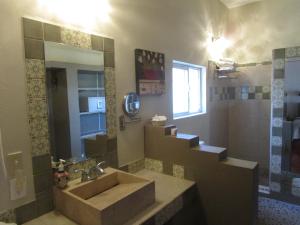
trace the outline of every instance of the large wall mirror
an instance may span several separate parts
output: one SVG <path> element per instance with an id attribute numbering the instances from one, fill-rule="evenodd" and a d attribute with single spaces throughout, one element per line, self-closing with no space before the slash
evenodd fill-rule
<path id="1" fill-rule="evenodd" d="M 300 67 L 300 57 L 295 57 L 286 59 L 285 68 L 284 89 L 285 99 L 284 97 L 283 130 L 283 153 L 284 157 L 283 164 L 284 169 L 293 173 L 300 175 L 300 79 L 299 75 Z"/>
<path id="2" fill-rule="evenodd" d="M 106 130 L 105 89 L 104 80 L 104 67 L 103 52 L 83 49 L 53 42 L 45 42 L 46 87 L 48 103 L 49 129 L 50 135 L 50 149 L 54 160 L 58 161 L 60 158 L 65 159 L 71 159 L 74 161 L 80 161 L 89 157 L 89 153 L 93 151 L 97 151 L 97 149 L 90 149 L 89 140 L 98 138 L 96 136 L 106 136 Z"/>
<path id="3" fill-rule="evenodd" d="M 47 154 L 52 155 L 54 160 L 64 159 L 77 162 L 92 158 L 98 161 L 106 161 L 109 166 L 118 167 L 118 161 L 117 153 L 115 76 L 114 69 L 114 39 L 93 35 L 51 24 L 24 18 L 24 38 L 26 63 L 28 110 L 32 148 L 32 156 L 36 157 Z"/>
<path id="4" fill-rule="evenodd" d="M 299 197 L 300 165 L 300 79 L 299 75 L 300 67 L 300 47 L 292 47 L 288 48 L 277 49 L 273 50 L 273 68 L 272 91 L 272 106 L 271 149 L 270 167 L 271 175 L 270 179 L 271 183 L 271 189 L 273 192 L 277 192 Z"/>

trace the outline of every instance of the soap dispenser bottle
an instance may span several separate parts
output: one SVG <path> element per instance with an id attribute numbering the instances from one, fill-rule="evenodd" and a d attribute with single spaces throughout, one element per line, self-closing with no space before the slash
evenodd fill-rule
<path id="1" fill-rule="evenodd" d="M 57 187 L 62 189 L 66 187 L 68 183 L 69 174 L 65 171 L 65 165 L 64 167 L 65 160 L 61 159 L 59 161 L 59 165 L 58 167 L 57 172 L 54 173 L 54 180 L 55 184 Z"/>

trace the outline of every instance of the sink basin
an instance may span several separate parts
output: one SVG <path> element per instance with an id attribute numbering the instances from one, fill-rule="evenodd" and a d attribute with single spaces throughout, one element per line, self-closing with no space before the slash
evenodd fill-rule
<path id="1" fill-rule="evenodd" d="M 118 170 L 107 168 L 105 174 L 95 180 L 81 183 L 79 179 L 69 182 L 69 185 L 66 189 L 62 190 L 55 187 L 54 191 L 55 207 L 63 214 L 81 225 L 119 225 L 124 223 L 155 202 L 155 185 L 153 181 Z"/>

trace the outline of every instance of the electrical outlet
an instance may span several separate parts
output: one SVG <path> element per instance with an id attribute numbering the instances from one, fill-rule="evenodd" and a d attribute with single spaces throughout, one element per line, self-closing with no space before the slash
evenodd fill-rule
<path id="1" fill-rule="evenodd" d="M 15 152 L 13 153 L 9 153 L 7 156 L 7 164 L 6 162 L 8 175 L 10 178 L 14 178 L 15 176 L 15 171 L 17 170 L 21 170 L 23 169 L 23 165 L 22 152 Z"/>

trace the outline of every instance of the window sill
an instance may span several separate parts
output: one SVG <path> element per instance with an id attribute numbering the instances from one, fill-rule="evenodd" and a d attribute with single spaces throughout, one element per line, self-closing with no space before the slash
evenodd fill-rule
<path id="1" fill-rule="evenodd" d="M 207 113 L 205 112 L 198 112 L 200 113 L 196 113 L 184 115 L 175 117 L 173 115 L 173 120 L 184 119 L 184 118 L 188 118 L 201 115 L 205 115 Z"/>

